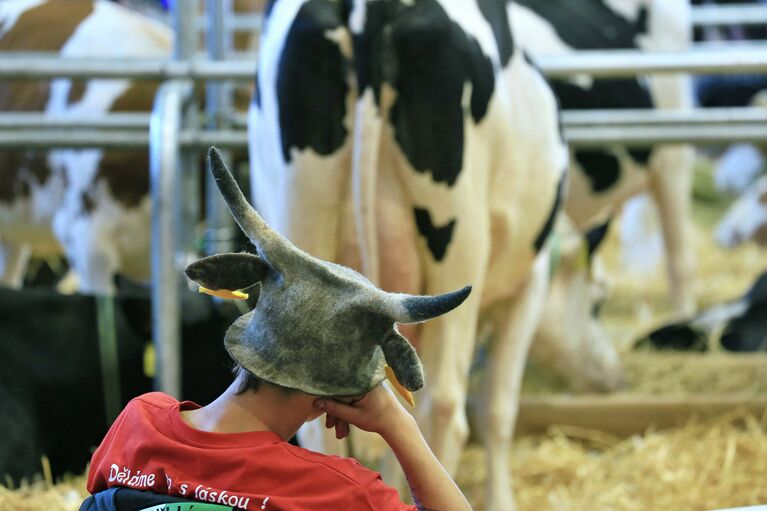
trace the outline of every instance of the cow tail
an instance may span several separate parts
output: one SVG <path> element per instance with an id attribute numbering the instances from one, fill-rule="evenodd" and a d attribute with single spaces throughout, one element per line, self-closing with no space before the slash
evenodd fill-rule
<path id="1" fill-rule="evenodd" d="M 372 89 L 368 87 L 357 102 L 355 114 L 352 165 L 352 195 L 356 232 L 359 245 L 362 273 L 374 284 L 379 284 L 379 257 L 376 210 L 377 203 L 376 198 L 377 169 L 380 158 L 381 139 L 383 132 L 383 122 L 375 101 Z"/>

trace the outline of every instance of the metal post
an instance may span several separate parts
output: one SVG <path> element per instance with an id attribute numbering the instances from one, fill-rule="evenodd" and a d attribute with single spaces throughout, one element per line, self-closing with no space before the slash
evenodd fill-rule
<path id="1" fill-rule="evenodd" d="M 114 304 L 115 296 L 96 295 L 97 326 L 99 342 L 99 351 L 104 399 L 106 424 L 111 425 L 118 415 L 122 407 L 121 396 L 119 352 L 115 323 Z"/>
<path id="2" fill-rule="evenodd" d="M 152 242 L 151 246 L 153 342 L 155 347 L 157 370 L 155 378 L 155 388 L 181 399 L 182 384 L 181 365 L 180 292 L 180 273 L 184 258 L 183 247 L 189 229 L 185 229 L 184 218 L 189 197 L 186 180 L 182 179 L 184 170 L 188 168 L 191 150 L 182 154 L 180 136 L 185 118 L 189 118 L 187 110 L 193 90 L 193 84 L 189 81 L 173 81 L 165 83 L 159 88 L 150 120 L 150 182 L 152 205 Z M 172 16 L 175 36 L 173 57 L 175 61 L 192 61 L 197 46 L 198 34 L 195 28 L 197 0 L 176 0 L 172 6 Z"/>
<path id="3" fill-rule="evenodd" d="M 234 223 L 210 173 L 205 172 L 206 226 L 204 240 L 204 250 L 207 255 L 233 251 L 235 231 Z M 231 0 L 206 0 L 207 27 L 206 42 L 208 58 L 215 61 L 225 59 L 231 50 L 232 42 L 231 34 L 226 19 L 231 18 L 232 6 Z M 219 81 L 211 81 L 206 84 L 206 127 L 210 130 L 222 130 L 231 128 L 229 113 L 232 109 L 232 90 L 230 85 Z M 223 155 L 226 161 L 231 161 L 231 152 L 225 149 Z"/>
<path id="4" fill-rule="evenodd" d="M 195 29 L 195 23 L 198 4 L 197 0 L 174 0 L 172 8 L 172 15 L 174 32 L 175 36 L 174 39 L 173 58 L 177 60 L 191 60 L 197 48 L 198 37 L 198 33 Z"/>
<path id="5" fill-rule="evenodd" d="M 181 167 L 180 135 L 182 126 L 182 110 L 185 103 L 192 95 L 192 83 L 187 81 L 171 81 L 163 84 L 158 91 L 150 123 L 150 181 L 152 208 L 151 229 L 152 241 L 151 245 L 153 342 L 155 347 L 157 368 L 154 387 L 176 397 L 181 398 L 181 353 L 179 285 L 180 281 L 179 240 L 182 232 L 179 190 Z"/>

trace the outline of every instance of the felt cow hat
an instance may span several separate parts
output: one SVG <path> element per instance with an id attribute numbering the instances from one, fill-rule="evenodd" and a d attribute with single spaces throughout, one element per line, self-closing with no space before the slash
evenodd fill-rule
<path id="1" fill-rule="evenodd" d="M 225 347 L 235 361 L 264 381 L 322 396 L 349 396 L 363 394 L 379 384 L 388 374 L 404 396 L 421 388 L 425 382 L 421 364 L 413 347 L 397 330 L 395 324 L 421 322 L 443 314 L 460 305 L 471 292 L 470 286 L 439 296 L 417 296 L 384 292 L 352 269 L 316 258 L 300 250 L 270 227 L 245 198 L 215 147 L 209 150 L 210 169 L 222 195 L 239 226 L 255 246 L 257 254 L 243 253 L 226 253 L 203 258 L 187 266 L 185 274 L 201 286 L 201 290 L 224 296 L 237 296 L 239 291 L 260 283 L 260 293 L 254 309 L 240 317 L 225 334 Z"/>

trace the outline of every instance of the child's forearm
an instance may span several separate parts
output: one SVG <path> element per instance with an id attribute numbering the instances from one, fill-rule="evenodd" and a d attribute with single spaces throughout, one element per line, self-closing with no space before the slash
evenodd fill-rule
<path id="1" fill-rule="evenodd" d="M 396 456 L 408 480 L 414 500 L 419 509 L 445 511 L 472 510 L 461 491 L 432 452 L 422 435 L 413 417 L 408 416 L 400 420 L 401 424 L 382 435 Z"/>

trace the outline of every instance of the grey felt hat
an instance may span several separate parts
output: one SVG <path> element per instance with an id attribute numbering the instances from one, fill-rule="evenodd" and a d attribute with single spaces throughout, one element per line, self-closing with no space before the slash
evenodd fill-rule
<path id="1" fill-rule="evenodd" d="M 237 223 L 255 246 L 258 255 L 243 253 L 219 254 L 201 259 L 187 266 L 185 274 L 201 286 L 222 295 L 260 283 L 260 294 L 254 309 L 240 317 L 228 330 L 225 337 L 225 347 L 236 362 L 257 376 L 269 382 L 321 396 L 347 396 L 364 394 L 386 378 L 385 364 L 389 366 L 403 387 L 411 391 L 419 390 L 424 384 L 422 366 L 413 347 L 396 329 L 395 324 L 421 322 L 448 312 L 462 303 L 471 291 L 470 287 L 439 296 L 416 296 L 383 292 L 352 269 L 315 258 L 300 250 L 270 227 L 247 201 L 224 163 L 218 150 L 212 147 L 209 151 L 210 167 L 220 191 Z"/>

